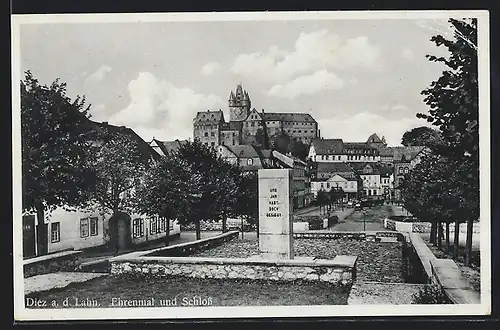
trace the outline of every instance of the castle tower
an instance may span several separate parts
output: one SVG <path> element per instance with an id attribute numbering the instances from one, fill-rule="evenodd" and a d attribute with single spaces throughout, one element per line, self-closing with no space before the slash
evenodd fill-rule
<path id="1" fill-rule="evenodd" d="M 235 94 L 232 90 L 230 93 L 229 100 L 228 100 L 230 115 L 230 121 L 242 121 L 246 119 L 250 113 L 251 103 L 249 96 L 247 92 L 243 90 L 243 89 L 240 83 L 236 89 Z"/>

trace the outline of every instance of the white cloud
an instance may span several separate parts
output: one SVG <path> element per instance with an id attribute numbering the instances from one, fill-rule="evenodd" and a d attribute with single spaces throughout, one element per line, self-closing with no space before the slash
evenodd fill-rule
<path id="1" fill-rule="evenodd" d="M 401 55 L 402 57 L 407 59 L 411 61 L 415 58 L 414 54 L 412 50 L 408 48 L 402 50 Z"/>
<path id="2" fill-rule="evenodd" d="M 275 85 L 269 90 L 268 94 L 275 96 L 292 99 L 300 95 L 306 94 L 311 95 L 321 91 L 338 89 L 344 86 L 344 81 L 334 74 L 330 73 L 326 70 L 321 70 L 311 75 L 302 76 L 291 81 L 283 85 Z"/>
<path id="3" fill-rule="evenodd" d="M 110 66 L 106 65 L 102 65 L 102 66 L 98 68 L 95 72 L 87 76 L 86 81 L 89 82 L 97 82 L 102 81 L 107 74 L 112 71 L 112 68 Z"/>
<path id="4" fill-rule="evenodd" d="M 136 79 L 131 81 L 128 86 L 128 90 L 131 101 L 128 106 L 112 116 L 109 120 L 110 124 L 123 125 L 130 127 L 138 131 L 147 136 L 140 135 L 146 139 L 151 139 L 153 135 L 157 138 L 168 140 L 178 138 L 187 138 L 192 136 L 192 120 L 198 111 L 214 108 L 223 104 L 222 100 L 217 96 L 212 94 L 208 95 L 198 93 L 189 88 L 176 86 L 169 81 L 157 79 L 154 75 L 148 72 L 141 72 Z"/>
<path id="5" fill-rule="evenodd" d="M 358 80 L 354 78 L 353 78 L 349 80 L 349 83 L 353 85 L 357 85 L 359 84 L 359 80 Z"/>
<path id="6" fill-rule="evenodd" d="M 351 39 L 343 39 L 339 36 L 326 30 L 321 30 L 309 33 L 301 33 L 295 43 L 294 50 L 290 51 L 282 50 L 273 45 L 266 53 L 260 52 L 239 55 L 235 60 L 231 69 L 233 73 L 247 77 L 276 83 L 285 81 L 298 74 L 305 74 L 328 68 L 341 69 L 360 66 L 367 67 L 374 67 L 380 65 L 380 49 L 370 44 L 367 37 L 363 36 Z"/>
<path id="7" fill-rule="evenodd" d="M 106 107 L 104 104 L 98 104 L 96 105 L 91 105 L 90 109 L 89 113 L 90 112 L 92 120 L 101 121 L 105 121 L 109 115 L 108 115 L 105 113 Z"/>
<path id="8" fill-rule="evenodd" d="M 216 62 L 212 62 L 205 64 L 201 69 L 201 73 L 204 75 L 210 75 L 216 72 L 220 69 L 220 64 Z"/>
<path id="9" fill-rule="evenodd" d="M 321 130 L 321 136 L 325 138 L 341 138 L 347 142 L 365 142 L 371 134 L 375 133 L 385 137 L 388 144 L 392 146 L 400 145 L 402 136 L 406 131 L 418 126 L 429 126 L 426 121 L 415 117 L 396 119 L 386 118 L 372 113 L 364 112 L 340 120 L 336 118 L 319 119 L 318 123 Z"/>

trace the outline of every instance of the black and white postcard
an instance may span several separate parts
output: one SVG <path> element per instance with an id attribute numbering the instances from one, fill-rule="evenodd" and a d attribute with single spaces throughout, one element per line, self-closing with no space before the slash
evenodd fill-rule
<path id="1" fill-rule="evenodd" d="M 490 216 L 489 21 L 488 11 L 329 11 L 320 12 L 268 12 L 12 15 L 13 216 L 15 320 L 188 319 L 286 317 L 485 315 L 491 314 Z"/>

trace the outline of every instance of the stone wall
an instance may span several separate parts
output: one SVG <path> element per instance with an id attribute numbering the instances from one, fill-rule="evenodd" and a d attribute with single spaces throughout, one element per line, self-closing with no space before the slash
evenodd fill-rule
<path id="1" fill-rule="evenodd" d="M 384 228 L 391 230 L 402 232 L 411 233 L 426 233 L 430 232 L 431 227 L 431 223 L 427 222 L 407 222 L 397 221 L 392 219 L 386 218 L 384 221 Z"/>
<path id="2" fill-rule="evenodd" d="M 383 231 L 369 232 L 371 231 L 359 232 L 352 232 L 318 231 L 306 231 L 302 232 L 294 233 L 294 238 L 317 239 L 344 239 L 364 241 L 381 242 L 394 242 L 396 241 L 401 242 L 405 241 L 405 236 L 399 232 Z"/>
<path id="3" fill-rule="evenodd" d="M 190 242 L 160 248 L 143 252 L 141 255 L 158 256 L 173 257 L 182 256 L 186 256 L 196 252 L 211 248 L 216 247 L 222 244 L 231 240 L 239 237 L 239 231 L 231 231 L 226 233 L 208 238 Z"/>
<path id="4" fill-rule="evenodd" d="M 64 251 L 56 253 L 37 257 L 33 258 L 27 259 L 23 261 L 24 275 L 25 278 L 33 276 L 38 275 L 56 272 L 67 271 L 75 271 L 78 267 L 80 263 L 79 255 L 83 252 L 79 251 Z"/>
<path id="5" fill-rule="evenodd" d="M 331 260 L 313 260 L 308 258 L 288 260 L 265 260 L 258 258 L 239 259 L 217 258 L 154 257 L 135 257 L 120 256 L 111 260 L 111 272 L 112 276 L 135 275 L 150 277 L 172 277 L 179 276 L 195 278 L 236 279 L 281 281 L 306 281 L 327 282 L 337 285 L 350 286 L 356 278 L 356 263 L 357 257 L 351 256 L 338 256 Z"/>

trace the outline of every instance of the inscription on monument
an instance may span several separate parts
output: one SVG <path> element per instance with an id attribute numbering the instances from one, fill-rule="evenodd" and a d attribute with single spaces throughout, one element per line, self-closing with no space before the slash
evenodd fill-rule
<path id="1" fill-rule="evenodd" d="M 268 217 L 282 217 L 282 214 L 280 210 L 278 196 L 278 189 L 276 188 L 272 188 L 268 191 L 270 192 L 269 200 L 268 205 L 269 203 L 269 212 L 265 214 Z"/>

